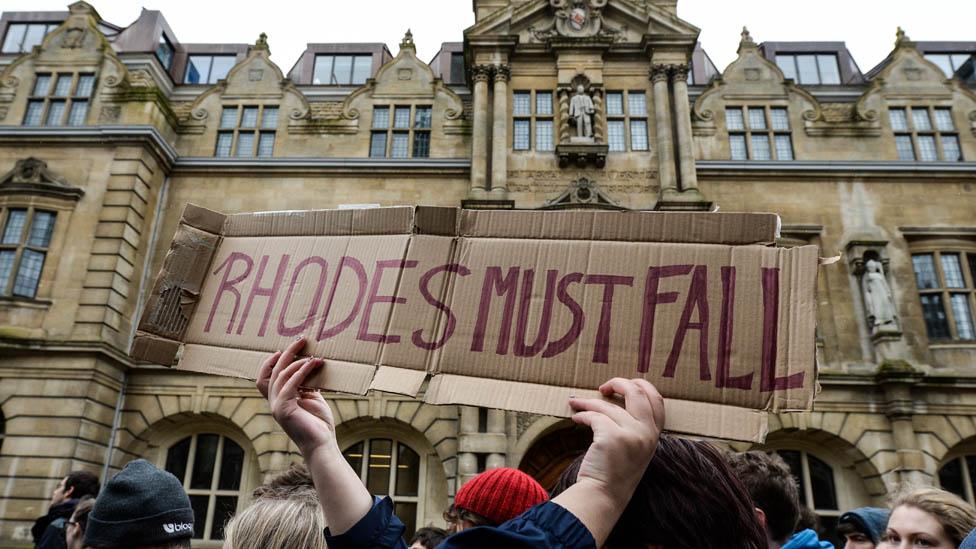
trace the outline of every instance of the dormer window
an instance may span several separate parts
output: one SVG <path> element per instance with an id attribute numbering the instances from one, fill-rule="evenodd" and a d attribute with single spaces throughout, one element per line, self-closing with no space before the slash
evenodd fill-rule
<path id="1" fill-rule="evenodd" d="M 190 55 L 188 59 L 186 71 L 183 84 L 214 84 L 219 80 L 224 79 L 235 64 L 236 57 L 232 55 Z"/>
<path id="2" fill-rule="evenodd" d="M 923 55 L 926 59 L 935 64 L 943 71 L 947 78 L 953 77 L 959 69 L 963 67 L 973 56 L 969 53 L 931 53 Z"/>
<path id="3" fill-rule="evenodd" d="M 799 84 L 806 85 L 836 85 L 841 83 L 838 61 L 836 54 L 776 54 L 776 65 L 781 69 L 785 77 L 792 79 Z"/>
<path id="4" fill-rule="evenodd" d="M 30 52 L 34 46 L 40 45 L 47 34 L 59 26 L 59 23 L 31 23 L 27 24 L 17 23 L 12 23 L 8 25 L 1 52 L 5 54 L 10 53 L 23 53 Z"/>
<path id="5" fill-rule="evenodd" d="M 172 64 L 174 53 L 174 48 L 167 38 L 161 34 L 155 52 L 157 58 L 164 68 L 164 69 L 169 70 Z"/>
<path id="6" fill-rule="evenodd" d="M 359 85 L 364 84 L 371 74 L 372 62 L 372 55 L 316 55 L 312 83 L 316 85 Z"/>

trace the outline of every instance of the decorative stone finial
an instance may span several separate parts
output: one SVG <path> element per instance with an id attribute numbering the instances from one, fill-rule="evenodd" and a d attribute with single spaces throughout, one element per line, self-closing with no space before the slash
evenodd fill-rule
<path id="1" fill-rule="evenodd" d="M 408 28 L 400 44 L 400 50 L 407 48 L 416 51 L 416 49 L 411 30 Z"/>
<path id="2" fill-rule="evenodd" d="M 745 48 L 756 48 L 757 46 L 750 33 L 746 26 L 743 26 L 740 36 L 741 36 L 739 47 L 739 51 Z"/>
<path id="3" fill-rule="evenodd" d="M 262 32 L 257 40 L 253 46 L 260 48 L 268 49 L 269 47 L 267 39 L 267 33 Z"/>
<path id="4" fill-rule="evenodd" d="M 910 39 L 902 28 L 898 25 L 896 32 L 896 39 L 895 46 L 897 47 L 910 44 Z"/>

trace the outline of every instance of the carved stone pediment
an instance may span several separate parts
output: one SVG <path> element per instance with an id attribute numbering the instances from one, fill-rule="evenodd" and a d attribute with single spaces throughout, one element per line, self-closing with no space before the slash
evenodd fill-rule
<path id="1" fill-rule="evenodd" d="M 555 209 L 577 209 L 581 208 L 600 209 L 621 210 L 625 209 L 610 198 L 601 190 L 596 182 L 584 176 L 570 183 L 565 191 L 557 197 L 546 202 L 540 209 L 550 210 Z"/>
<path id="2" fill-rule="evenodd" d="M 0 178 L 0 195 L 17 194 L 44 195 L 78 201 L 84 194 L 83 189 L 71 185 L 62 178 L 51 172 L 45 162 L 33 157 L 17 160 L 13 169 L 9 171 Z"/>
<path id="3" fill-rule="evenodd" d="M 554 37 L 577 38 L 600 38 L 611 41 L 617 41 L 621 36 L 621 31 L 610 26 L 605 23 L 602 10 L 606 5 L 608 0 L 549 0 L 549 4 L 553 12 L 553 17 L 548 23 L 539 27 L 530 27 L 530 31 L 536 40 L 544 41 Z"/>

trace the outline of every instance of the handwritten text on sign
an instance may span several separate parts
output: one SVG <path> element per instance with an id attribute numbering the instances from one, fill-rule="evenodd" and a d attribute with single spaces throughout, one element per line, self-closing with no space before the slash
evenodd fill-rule
<path id="1" fill-rule="evenodd" d="M 204 334 L 292 337 L 304 333 L 310 340 L 323 341 L 353 332 L 357 341 L 412 346 L 427 352 L 442 348 L 459 335 L 458 324 L 473 326 L 463 334 L 465 348 L 474 353 L 491 352 L 503 356 L 555 359 L 580 344 L 586 326 L 597 323 L 586 346 L 591 364 L 607 364 L 615 343 L 615 308 L 635 308 L 639 324 L 636 340 L 625 343 L 635 347 L 633 371 L 674 378 L 686 343 L 697 346 L 698 378 L 723 389 L 772 391 L 803 388 L 805 372 L 779 376 L 776 369 L 780 320 L 780 268 L 755 265 L 742 273 L 743 266 L 686 263 L 642 264 L 639 275 L 505 264 L 471 266 L 461 263 L 424 264 L 418 259 L 387 258 L 363 260 L 363 256 L 341 255 L 330 257 L 313 254 L 231 252 L 213 265 L 209 274 L 216 286 L 211 299 L 200 303 Z M 762 323 L 757 381 L 755 370 L 733 376 L 732 363 L 737 298 L 744 282 L 757 287 L 746 290 L 762 297 L 750 301 L 751 316 Z M 396 306 L 423 307 L 439 316 L 437 324 L 401 333 L 376 330 L 377 317 L 384 318 Z M 451 299 L 444 289 L 456 287 L 460 279 L 467 288 L 474 282 L 473 299 Z M 596 307 L 587 307 L 579 297 L 584 292 L 597 292 Z M 667 337 L 662 339 L 662 313 L 668 313 Z M 717 345 L 708 345 L 717 330 Z M 656 356 L 667 357 L 658 364 L 652 363 Z M 416 287 L 402 287 L 409 279 Z"/>

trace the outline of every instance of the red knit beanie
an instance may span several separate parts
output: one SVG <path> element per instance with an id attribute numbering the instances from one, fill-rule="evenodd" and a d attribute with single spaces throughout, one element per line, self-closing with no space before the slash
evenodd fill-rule
<path id="1" fill-rule="evenodd" d="M 480 473 L 464 484 L 455 497 L 455 506 L 480 515 L 499 525 L 521 514 L 533 506 L 548 500 L 548 494 L 538 482 L 526 473 L 512 468 L 496 468 Z"/>

